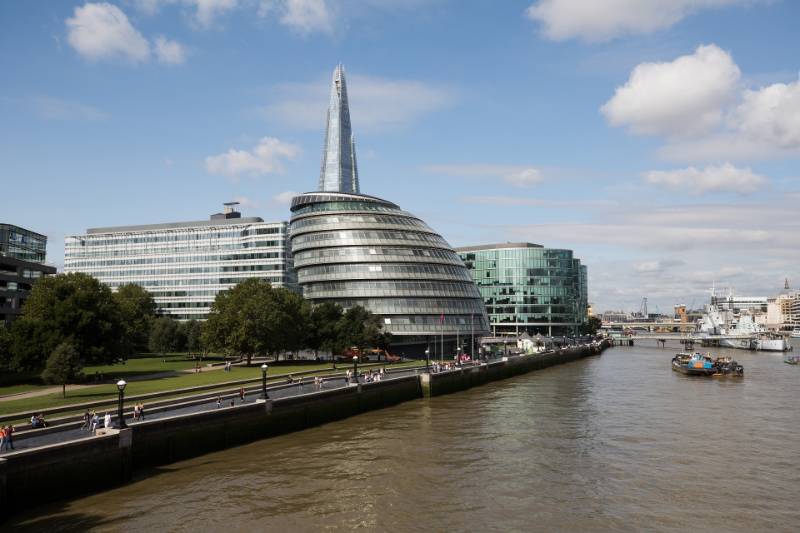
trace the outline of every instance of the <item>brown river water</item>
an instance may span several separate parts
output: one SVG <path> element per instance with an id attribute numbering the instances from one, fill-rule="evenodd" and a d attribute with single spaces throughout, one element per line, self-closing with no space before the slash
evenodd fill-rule
<path id="1" fill-rule="evenodd" d="M 744 380 L 687 377 L 670 371 L 670 359 L 675 349 L 638 347 L 611 348 L 605 354 L 443 397 L 414 401 L 316 428 L 223 451 L 151 471 L 125 487 L 67 502 L 40 507 L 11 518 L 3 529 L 17 531 L 223 531 L 227 532 L 348 530 L 409 531 L 800 531 L 800 367 L 783 364 L 782 355 L 718 349 L 713 353 L 731 355 L 746 367 Z"/>

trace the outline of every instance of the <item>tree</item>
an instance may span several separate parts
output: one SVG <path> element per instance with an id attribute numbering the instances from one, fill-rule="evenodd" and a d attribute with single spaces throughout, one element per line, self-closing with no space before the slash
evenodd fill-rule
<path id="1" fill-rule="evenodd" d="M 196 320 L 190 320 L 180 324 L 183 336 L 185 340 L 185 349 L 190 352 L 198 352 L 202 350 L 201 333 L 201 323 Z"/>
<path id="2" fill-rule="evenodd" d="M 318 350 L 330 351 L 332 355 L 341 351 L 344 347 L 340 345 L 338 329 L 339 322 L 344 314 L 341 306 L 332 302 L 323 302 L 310 309 L 308 324 L 308 328 L 306 334 L 306 347 L 315 350 L 315 355 Z"/>
<path id="3" fill-rule="evenodd" d="M 268 308 L 269 320 L 272 326 L 271 334 L 265 341 L 265 346 L 268 352 L 277 354 L 283 351 L 297 351 L 307 346 L 307 337 L 309 326 L 310 305 L 301 295 L 284 288 L 276 288 L 271 291 L 271 301 Z"/>
<path id="4" fill-rule="evenodd" d="M 7 369 L 10 365 L 12 356 L 11 353 L 11 338 L 10 331 L 1 324 L 0 325 L 0 369 Z"/>
<path id="5" fill-rule="evenodd" d="M 119 287 L 113 296 L 119 308 L 123 328 L 125 332 L 125 340 L 132 353 L 145 351 L 148 347 L 151 323 L 156 313 L 156 305 L 151 294 L 137 284 L 129 283 Z"/>
<path id="6" fill-rule="evenodd" d="M 42 278 L 33 287 L 23 307 L 23 314 L 11 327 L 12 347 L 11 368 L 17 371 L 42 371 L 50 354 L 67 339 L 81 355 L 86 364 L 107 364 L 125 356 L 127 348 L 118 306 L 109 288 L 91 276 L 80 273 L 71 273 Z"/>
<path id="7" fill-rule="evenodd" d="M 271 337 L 277 328 L 271 321 L 271 307 L 274 303 L 271 284 L 261 279 L 251 277 L 228 290 L 217 294 L 208 318 L 202 328 L 202 342 L 210 350 L 220 351 L 229 356 L 245 357 L 249 366 L 253 356 L 268 353 L 271 343 Z"/>
<path id="8" fill-rule="evenodd" d="M 595 316 L 589 316 L 588 321 L 581 325 L 581 333 L 585 335 L 595 335 L 602 325 L 602 321 L 599 317 Z"/>
<path id="9" fill-rule="evenodd" d="M 343 315 L 339 322 L 338 328 L 339 336 L 339 342 L 342 347 L 356 347 L 360 349 L 367 347 L 376 347 L 388 340 L 383 336 L 381 319 L 362 306 L 355 306 L 348 309 Z"/>
<path id="10" fill-rule="evenodd" d="M 41 375 L 42 378 L 45 383 L 62 385 L 62 396 L 66 398 L 66 384 L 74 380 L 82 375 L 82 363 L 80 359 L 80 354 L 70 340 L 66 340 L 57 346 L 47 360 L 46 365 Z"/>
<path id="11" fill-rule="evenodd" d="M 180 342 L 179 335 L 179 324 L 173 319 L 166 316 L 162 316 L 157 318 L 152 322 L 148 344 L 149 349 L 151 353 L 159 353 L 161 354 L 178 351 Z"/>

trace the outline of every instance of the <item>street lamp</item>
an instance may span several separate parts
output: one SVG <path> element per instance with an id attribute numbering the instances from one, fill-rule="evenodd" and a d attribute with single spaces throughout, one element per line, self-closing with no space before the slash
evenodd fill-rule
<path id="1" fill-rule="evenodd" d="M 127 384 L 122 378 L 116 384 L 118 388 L 119 393 L 118 408 L 118 412 L 119 428 L 123 429 L 127 427 L 125 422 L 123 410 L 124 390 Z"/>
<path id="2" fill-rule="evenodd" d="M 359 382 L 357 370 L 358 358 L 357 356 L 353 356 L 353 368 L 354 366 L 353 375 L 354 377 L 357 384 Z"/>
<path id="3" fill-rule="evenodd" d="M 268 366 L 265 362 L 261 367 L 262 373 L 262 399 L 266 400 L 268 398 L 266 386 L 266 380 L 267 376 Z"/>
<path id="4" fill-rule="evenodd" d="M 430 361 L 430 357 L 429 359 L 430 353 L 430 349 L 428 348 L 426 348 L 425 352 L 424 352 L 426 356 L 426 369 L 429 373 Z"/>

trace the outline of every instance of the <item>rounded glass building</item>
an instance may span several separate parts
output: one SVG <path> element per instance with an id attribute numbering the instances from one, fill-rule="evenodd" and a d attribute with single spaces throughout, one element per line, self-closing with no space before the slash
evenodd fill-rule
<path id="1" fill-rule="evenodd" d="M 382 318 L 385 331 L 391 332 L 393 351 L 419 356 L 428 347 L 434 355 L 440 353 L 444 342 L 444 354 L 452 356 L 458 337 L 467 345 L 472 334 L 476 337 L 488 334 L 488 321 L 483 301 L 464 263 L 445 240 L 418 218 L 391 202 L 367 195 L 334 191 L 321 191 L 302 194 L 292 199 L 290 231 L 294 265 L 304 297 L 315 303 L 332 300 L 346 308 L 360 304 Z"/>

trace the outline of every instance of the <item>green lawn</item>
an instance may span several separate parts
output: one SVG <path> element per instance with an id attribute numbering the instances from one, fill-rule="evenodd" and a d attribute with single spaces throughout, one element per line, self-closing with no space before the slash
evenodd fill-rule
<path id="1" fill-rule="evenodd" d="M 207 370 L 198 374 L 192 373 L 148 380 L 129 382 L 125 390 L 126 397 L 155 392 L 159 392 L 194 386 L 217 384 L 222 388 L 226 387 L 225 382 L 260 377 L 262 372 L 258 366 L 251 367 L 235 367 L 230 373 L 219 370 Z M 117 389 L 113 383 L 79 389 L 68 393 L 66 398 L 62 398 L 60 392 L 31 398 L 12 400 L 0 402 L 0 414 L 23 412 L 45 411 L 50 408 L 72 404 L 117 398 Z M 331 371 L 333 367 L 328 363 L 316 365 L 276 366 L 270 368 L 269 376 L 312 370 Z M 392 367 L 424 365 L 424 361 L 412 361 L 401 365 L 395 365 Z M 350 366 L 338 364 L 339 369 L 342 370 Z"/>

